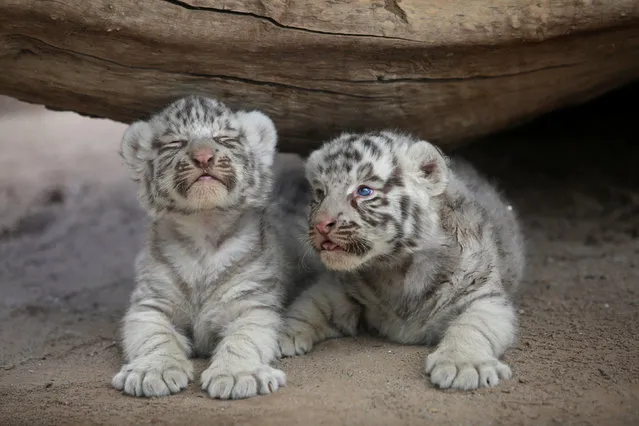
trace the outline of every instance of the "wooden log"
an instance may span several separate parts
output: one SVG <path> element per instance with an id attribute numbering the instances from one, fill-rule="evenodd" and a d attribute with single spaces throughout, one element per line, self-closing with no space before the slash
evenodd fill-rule
<path id="1" fill-rule="evenodd" d="M 59 109 L 126 122 L 145 116 L 177 97 L 193 93 L 212 95 L 235 107 L 262 109 L 274 119 L 281 135 L 280 149 L 304 154 L 322 140 L 344 130 L 401 128 L 448 147 L 523 121 L 553 109 L 592 98 L 639 77 L 639 2 L 635 0 L 373 0 L 369 1 L 295 0 L 51 0 L 3 0 L 0 4 L 0 93 Z"/>

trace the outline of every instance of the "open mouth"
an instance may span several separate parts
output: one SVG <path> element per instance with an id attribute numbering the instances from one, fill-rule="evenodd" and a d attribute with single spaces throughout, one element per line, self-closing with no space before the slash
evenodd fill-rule
<path id="1" fill-rule="evenodd" d="M 324 251 L 339 251 L 343 249 L 337 244 L 329 240 L 326 240 L 321 243 L 321 249 Z"/>

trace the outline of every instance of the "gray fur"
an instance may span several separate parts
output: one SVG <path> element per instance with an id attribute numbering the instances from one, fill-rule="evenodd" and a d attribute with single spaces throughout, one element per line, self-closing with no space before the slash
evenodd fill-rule
<path id="1" fill-rule="evenodd" d="M 121 149 L 122 157 L 139 183 L 139 197 L 152 219 L 146 244 L 136 260 L 136 287 L 123 322 L 123 349 L 126 363 L 113 379 L 114 387 L 134 396 L 160 396 L 180 392 L 193 378 L 192 355 L 211 357 L 211 363 L 201 376 L 202 387 L 210 396 L 225 399 L 244 398 L 273 392 L 285 384 L 285 373 L 270 366 L 278 350 L 276 336 L 286 295 L 307 276 L 299 264 L 302 260 L 300 242 L 289 236 L 305 229 L 303 210 L 291 208 L 297 195 L 281 183 L 272 191 L 272 172 L 277 136 L 272 121 L 260 112 L 232 111 L 217 100 L 200 97 L 187 97 L 175 102 L 149 120 L 133 123 L 124 134 Z M 302 174 L 302 165 L 290 165 L 297 174 Z M 206 173 L 217 178 L 199 178 Z M 286 233 L 282 221 L 287 223 Z"/>
<path id="2" fill-rule="evenodd" d="M 516 320 L 511 298 L 522 278 L 524 263 L 522 236 L 514 212 L 493 187 L 467 163 L 446 158 L 436 146 L 403 134 L 383 132 L 362 134 L 344 134 L 312 153 L 307 162 L 307 177 L 315 194 L 309 218 L 309 238 L 324 263 L 334 272 L 303 293 L 290 308 L 280 340 L 281 354 L 290 356 L 307 352 L 317 342 L 327 338 L 356 334 L 360 326 L 400 343 L 438 345 L 427 358 L 425 369 L 434 384 L 443 388 L 469 389 L 493 385 L 511 376 L 510 368 L 498 360 L 516 338 Z M 316 230 L 314 225 L 327 218 L 336 219 L 327 237 Z M 362 185 L 374 190 L 371 195 L 360 196 L 357 189 Z M 342 249 L 326 249 L 334 242 Z"/>

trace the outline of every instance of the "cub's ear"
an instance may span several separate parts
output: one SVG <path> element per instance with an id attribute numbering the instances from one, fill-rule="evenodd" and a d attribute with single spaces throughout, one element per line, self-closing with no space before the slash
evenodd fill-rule
<path id="1" fill-rule="evenodd" d="M 419 179 L 423 179 L 427 186 L 430 196 L 436 196 L 442 194 L 445 190 L 448 183 L 449 171 L 447 162 L 442 153 L 437 147 L 425 141 L 418 141 L 411 146 L 408 151 L 408 159 L 413 172 L 417 175 Z"/>
<path id="2" fill-rule="evenodd" d="M 153 152 L 151 146 L 153 138 L 153 134 L 151 126 L 147 122 L 141 121 L 137 121 L 130 125 L 126 130 L 121 141 L 120 154 L 124 161 L 131 171 L 136 179 L 142 176 L 144 172 L 145 161 L 151 159 L 150 154 Z"/>
<path id="3" fill-rule="evenodd" d="M 277 142 L 277 132 L 273 121 L 266 115 L 259 111 L 252 111 L 248 112 L 242 111 L 238 111 L 237 117 L 248 141 L 251 146 L 265 165 L 271 166 L 274 158 Z"/>

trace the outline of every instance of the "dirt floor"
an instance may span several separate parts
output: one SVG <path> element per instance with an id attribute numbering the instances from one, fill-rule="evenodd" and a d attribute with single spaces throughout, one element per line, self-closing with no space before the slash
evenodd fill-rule
<path id="1" fill-rule="evenodd" d="M 529 243 L 529 269 L 518 305 L 521 321 L 520 342 L 506 354 L 516 376 L 494 388 L 468 392 L 434 390 L 421 370 L 428 348 L 401 346 L 363 337 L 325 342 L 308 355 L 280 362 L 288 377 L 288 386 L 271 396 L 232 402 L 208 399 L 195 383 L 182 394 L 160 399 L 137 399 L 121 395 L 109 385 L 122 360 L 116 342 L 119 321 L 132 288 L 132 262 L 144 234 L 145 218 L 138 207 L 133 187 L 116 153 L 123 126 L 0 99 L 0 383 L 0 424 L 160 424 L 267 425 L 570 424 L 615 425 L 639 423 L 639 151 L 635 87 L 579 108 L 555 113 L 525 127 L 489 138 L 462 151 L 484 171 L 497 179 L 521 212 Z M 620 107 L 622 100 L 635 107 Z M 206 361 L 196 363 L 201 372 Z"/>

